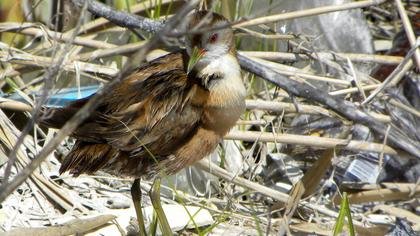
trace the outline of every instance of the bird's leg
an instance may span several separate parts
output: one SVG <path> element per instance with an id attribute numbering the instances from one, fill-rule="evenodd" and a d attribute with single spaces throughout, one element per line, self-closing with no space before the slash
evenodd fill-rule
<path id="1" fill-rule="evenodd" d="M 140 179 L 138 178 L 134 180 L 134 181 L 131 188 L 131 192 L 132 198 L 134 205 L 137 217 L 138 224 L 139 228 L 139 235 L 142 236 L 147 236 L 145 227 L 144 222 L 144 218 L 142 213 L 141 202 L 141 194 Z"/>
<path id="2" fill-rule="evenodd" d="M 151 188 L 149 193 L 152 204 L 161 227 L 162 234 L 165 236 L 169 236 L 173 235 L 170 227 L 162 207 L 160 199 L 160 189 L 161 179 L 158 177 L 156 177 Z"/>

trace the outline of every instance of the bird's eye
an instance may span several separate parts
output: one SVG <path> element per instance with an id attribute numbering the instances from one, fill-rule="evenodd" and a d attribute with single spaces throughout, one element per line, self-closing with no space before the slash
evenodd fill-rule
<path id="1" fill-rule="evenodd" d="M 215 33 L 214 34 L 213 33 L 209 39 L 209 42 L 212 43 L 216 42 L 217 38 L 218 40 L 218 35 L 219 34 Z"/>

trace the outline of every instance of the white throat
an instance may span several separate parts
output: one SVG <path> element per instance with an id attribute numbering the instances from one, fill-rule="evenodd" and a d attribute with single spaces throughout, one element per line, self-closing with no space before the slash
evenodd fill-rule
<path id="1" fill-rule="evenodd" d="M 246 95 L 246 91 L 241 75 L 240 67 L 238 62 L 236 58 L 230 54 L 227 53 L 207 61 L 208 58 L 202 58 L 199 63 L 196 64 L 198 71 L 198 76 L 202 78 L 213 75 L 217 75 L 221 78 L 210 81 L 208 89 L 213 96 L 227 99 L 225 101 L 227 106 L 238 106 L 238 103 L 244 106 L 244 100 Z"/>
<path id="2" fill-rule="evenodd" d="M 212 55 L 209 51 L 204 57 L 200 59 L 196 66 L 198 72 L 199 70 L 199 75 L 209 75 L 214 74 L 225 75 L 229 77 L 232 76 L 240 77 L 240 68 L 237 59 L 233 56 L 227 53 L 220 56 L 220 54 Z"/>

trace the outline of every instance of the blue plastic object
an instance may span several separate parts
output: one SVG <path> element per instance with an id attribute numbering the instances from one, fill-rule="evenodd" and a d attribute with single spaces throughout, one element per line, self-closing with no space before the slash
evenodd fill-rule
<path id="1" fill-rule="evenodd" d="M 93 94 L 97 91 L 99 87 L 97 86 L 87 86 L 85 87 L 81 87 L 80 90 L 80 95 L 78 88 L 70 88 L 62 89 L 53 95 L 50 96 L 47 102 L 46 106 L 51 107 L 62 107 L 66 105 L 70 102 L 79 99 L 87 97 Z"/>
<path id="2" fill-rule="evenodd" d="M 77 88 L 64 88 L 52 93 L 53 95 L 49 96 L 49 98 L 46 103 L 45 106 L 50 107 L 62 107 L 66 105 L 70 102 L 79 99 L 87 97 L 95 93 L 99 88 L 99 86 L 95 85 L 94 86 L 90 86 L 80 87 L 80 95 L 79 93 L 79 89 Z M 2 94 L 1 95 L 10 99 L 25 102 L 25 101 L 19 94 L 15 93 L 9 96 Z M 39 94 L 33 93 L 35 94 L 30 94 L 32 95 L 39 96 Z"/>

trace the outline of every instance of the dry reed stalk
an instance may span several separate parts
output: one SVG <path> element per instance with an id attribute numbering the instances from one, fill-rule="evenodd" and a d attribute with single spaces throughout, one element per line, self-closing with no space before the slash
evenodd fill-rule
<path id="1" fill-rule="evenodd" d="M 349 201 L 352 204 L 359 204 L 369 202 L 380 202 L 384 201 L 385 202 L 390 201 L 405 200 L 412 199 L 416 197 L 420 196 L 420 186 L 416 186 L 415 184 L 408 184 L 404 185 L 395 186 L 388 188 L 382 188 L 371 190 L 363 191 L 356 193 L 352 193 L 348 195 Z M 340 203 L 340 198 L 334 199 L 335 203 Z"/>
<path id="2" fill-rule="evenodd" d="M 380 211 L 392 216 L 400 218 L 405 219 L 414 225 L 412 227 L 414 231 L 418 231 L 420 228 L 420 216 L 407 210 L 399 208 L 394 206 L 386 205 L 378 205 L 374 207 L 373 206 L 373 211 Z"/>
<path id="3" fill-rule="evenodd" d="M 336 91 L 329 92 L 329 95 L 333 96 L 348 95 L 346 94 L 357 93 L 359 90 L 360 89 L 356 87 L 352 87 L 352 88 L 343 89 L 339 90 L 334 90 Z M 362 90 L 366 91 L 373 90 L 379 87 L 381 85 L 379 84 L 374 84 L 370 85 L 364 85 L 360 86 L 361 91 Z"/>
<path id="4" fill-rule="evenodd" d="M 293 113 L 312 114 L 321 115 L 333 117 L 337 115 L 333 112 L 320 106 L 315 105 L 299 104 L 296 107 L 296 104 L 285 102 L 268 101 L 262 100 L 246 100 L 246 108 L 250 110 L 262 110 L 279 113 Z M 369 114 L 379 121 L 388 123 L 391 122 L 391 118 L 389 116 L 374 112 L 369 112 Z"/>
<path id="5" fill-rule="evenodd" d="M 30 35 L 36 37 L 42 36 L 46 38 L 50 38 L 60 42 L 71 43 L 77 45 L 89 47 L 94 48 L 112 48 L 116 46 L 102 41 L 89 39 L 85 37 L 76 37 L 73 41 L 71 37 L 70 37 L 58 32 L 47 29 L 39 24 L 29 23 L 15 23 L 10 22 L 6 23 L 0 23 L 0 31 L 9 32 L 13 32 L 26 35 Z"/>
<path id="6" fill-rule="evenodd" d="M 0 109 L 5 109 L 19 111 L 26 112 L 30 112 L 33 110 L 32 106 L 22 102 L 16 101 L 10 99 L 2 98 L 0 96 Z"/>
<path id="7" fill-rule="evenodd" d="M 409 54 L 413 54 L 414 50 L 411 50 L 411 53 L 409 52 L 393 72 L 372 92 L 371 93 L 362 103 L 362 105 L 364 105 L 370 102 L 379 94 L 386 88 L 390 86 L 395 86 L 404 76 L 411 68 L 413 64 L 412 60 L 410 60 L 411 55 Z"/>
<path id="8" fill-rule="evenodd" d="M 86 233 L 92 230 L 102 226 L 108 223 L 116 218 L 116 216 L 108 214 L 109 215 L 101 215 L 89 218 L 79 219 L 75 219 L 65 223 L 58 225 L 51 226 L 47 227 L 25 228 L 20 228 L 12 230 L 3 234 L 5 236 L 18 236 L 25 235 L 42 236 L 69 235 L 77 235 Z"/>
<path id="9" fill-rule="evenodd" d="M 134 52 L 139 50 L 146 42 L 147 41 L 140 41 L 142 42 L 138 42 L 119 46 L 115 45 L 117 46 L 114 48 L 104 49 L 100 49 L 90 52 L 83 53 L 78 55 L 74 57 L 75 60 L 79 60 L 83 61 L 94 60 L 100 58 L 108 57 L 110 56 L 121 55 L 129 53 L 134 53 Z"/>
<path id="10" fill-rule="evenodd" d="M 419 46 L 417 42 L 417 38 L 414 32 L 409 19 L 402 3 L 401 0 L 395 0 L 396 6 L 402 22 L 402 24 L 411 47 L 415 47 L 415 48 Z M 419 49 L 415 49 L 414 56 L 415 62 L 416 60 L 417 69 L 420 70 L 420 51 Z"/>
<path id="11" fill-rule="evenodd" d="M 243 141 L 252 142 L 260 141 L 261 142 L 268 142 L 288 144 L 301 145 L 323 148 L 333 148 L 338 147 L 346 150 L 359 151 L 366 151 L 378 153 L 382 152 L 386 154 L 396 155 L 397 153 L 394 149 L 386 145 L 378 143 L 366 142 L 362 141 L 341 139 L 318 137 L 301 135 L 287 134 L 275 134 L 266 132 L 246 131 L 232 131 L 226 135 L 225 139 L 239 140 Z"/>
<path id="12" fill-rule="evenodd" d="M 250 58 L 254 61 L 261 63 L 270 68 L 274 69 L 278 74 L 288 76 L 295 77 L 303 79 L 319 81 L 331 83 L 338 85 L 347 85 L 347 86 L 351 84 L 349 81 L 332 78 L 331 77 L 321 76 L 315 75 L 304 71 L 298 68 L 284 65 L 270 61 L 253 57 Z M 246 55 L 239 52 L 239 55 Z"/>
<path id="13" fill-rule="evenodd" d="M 418 117 L 420 117 L 420 112 L 414 108 L 408 105 L 406 105 L 392 98 L 391 97 L 388 101 L 390 102 L 390 104 L 394 105 L 414 115 Z"/>
<path id="14" fill-rule="evenodd" d="M 348 57 L 352 62 L 365 63 L 373 63 L 395 65 L 400 63 L 404 58 L 399 56 L 377 55 L 368 54 L 348 53 L 339 53 L 321 52 L 317 52 L 317 56 L 330 60 L 345 61 Z M 263 59 L 276 61 L 279 60 L 294 62 L 304 60 L 314 60 L 308 56 L 304 53 L 298 53 L 276 52 L 254 51 L 239 51 L 243 54 L 250 57 L 254 57 Z"/>
<path id="15" fill-rule="evenodd" d="M 34 55 L 27 53 L 10 53 L 6 51 L 0 51 L 0 61 L 23 65 L 27 66 L 31 66 L 44 68 L 48 68 L 54 61 L 54 59 L 49 57 L 39 56 Z M 103 75 L 109 77 L 113 77 L 118 73 L 118 69 L 107 66 L 89 63 L 78 61 L 66 61 L 62 67 L 63 70 L 67 71 L 76 72 L 76 63 L 78 68 L 81 72 L 94 73 L 99 75 Z"/>
<path id="16" fill-rule="evenodd" d="M 288 34 L 266 34 L 255 31 L 242 27 L 238 27 L 236 28 L 243 32 L 244 32 L 248 35 L 258 38 L 268 39 L 279 40 L 289 40 L 296 39 L 296 36 Z"/>
<path id="17" fill-rule="evenodd" d="M 234 27 L 241 27 L 250 26 L 275 22 L 286 20 L 294 19 L 304 17 L 313 16 L 332 12 L 339 11 L 348 10 L 366 7 L 378 5 L 384 2 L 384 0 L 365 0 L 367 1 L 362 1 L 346 3 L 339 5 L 335 5 L 319 7 L 315 8 L 296 11 L 290 12 L 274 15 L 257 18 L 248 20 L 235 24 Z"/>

